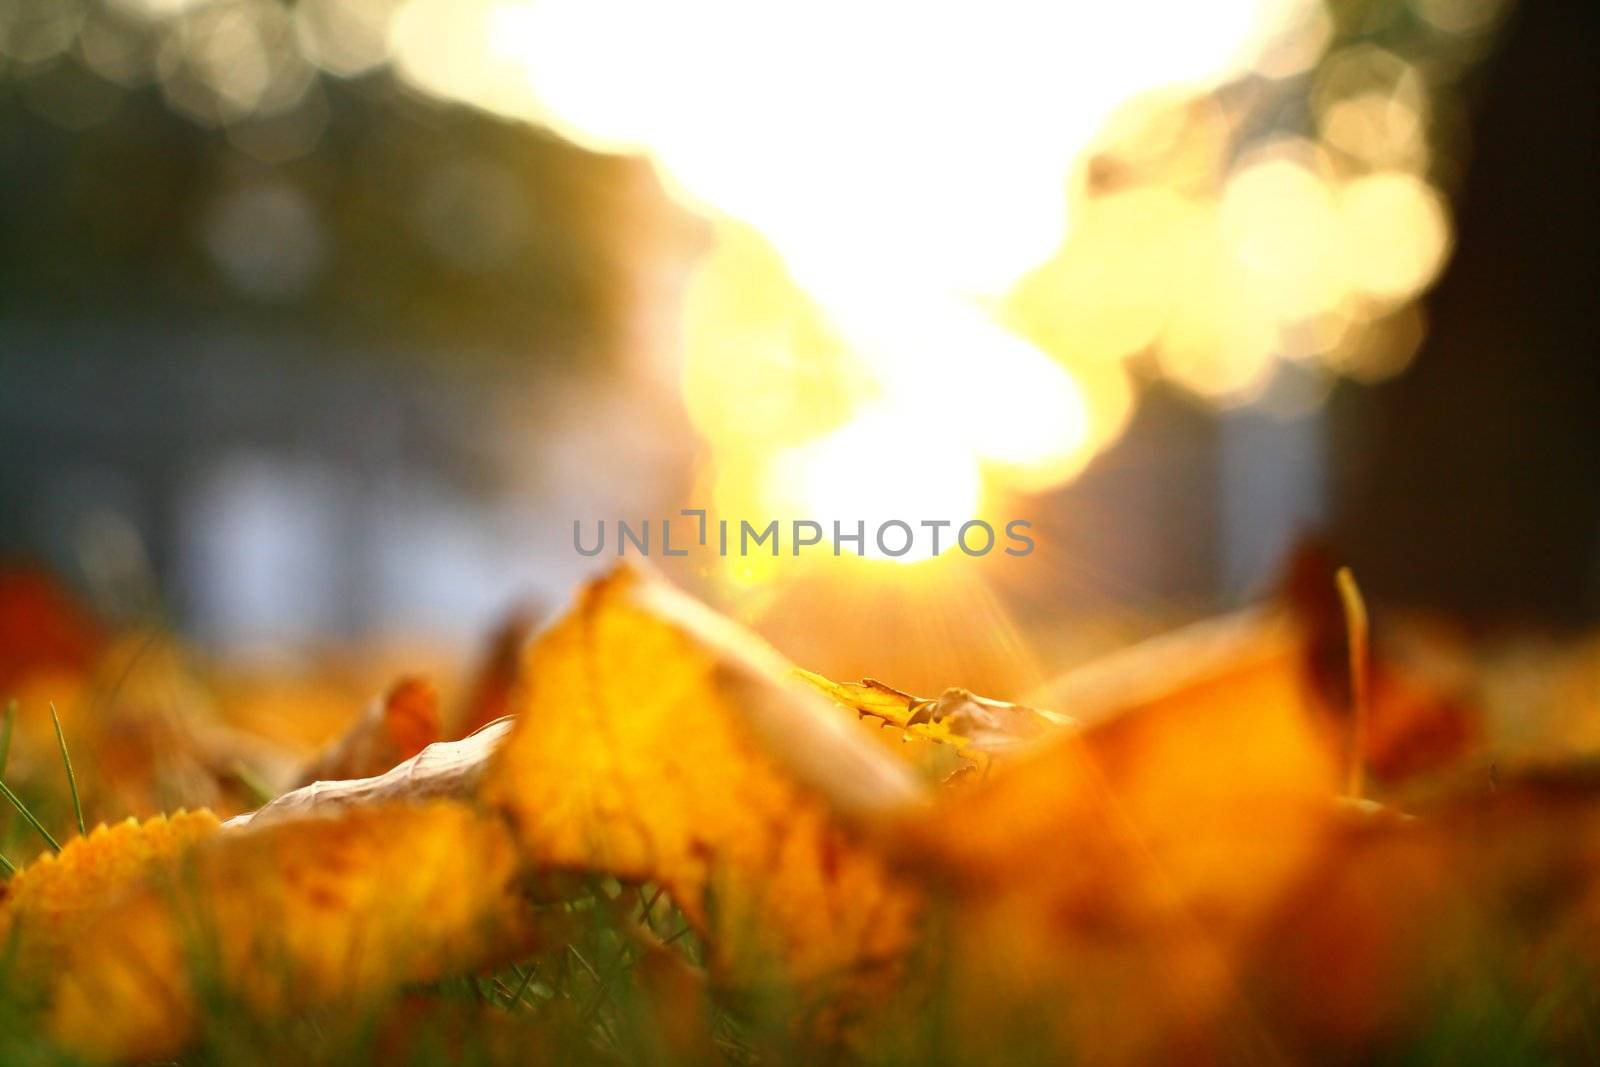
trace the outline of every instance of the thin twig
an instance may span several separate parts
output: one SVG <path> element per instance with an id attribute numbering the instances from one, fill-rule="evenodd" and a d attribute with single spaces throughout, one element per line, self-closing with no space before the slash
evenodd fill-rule
<path id="1" fill-rule="evenodd" d="M 86 828 L 77 780 L 57 711 L 53 701 L 49 706 L 54 729 L 67 775 L 76 823 L 80 836 L 87 836 Z"/>

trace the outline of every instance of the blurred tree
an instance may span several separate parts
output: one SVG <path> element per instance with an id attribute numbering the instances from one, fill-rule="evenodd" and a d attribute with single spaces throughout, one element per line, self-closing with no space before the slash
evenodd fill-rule
<path id="1" fill-rule="evenodd" d="M 1596 210 L 1597 76 L 1597 6 L 1554 0 L 1529 0 L 1515 10 L 1499 56 L 1491 62 L 1477 114 L 1471 162 L 1459 206 L 1459 248 L 1428 304 L 1431 330 L 1411 372 L 1372 391 L 1345 387 L 1334 412 L 1337 535 L 1365 585 L 1382 597 L 1443 608 L 1480 620 L 1575 624 L 1600 621 L 1600 363 L 1593 272 L 1600 241 Z"/>
<path id="2" fill-rule="evenodd" d="M 153 87 L 122 92 L 117 107 L 86 126 L 51 110 L 55 87 L 33 84 L 52 73 L 30 68 L 0 82 L 0 312 L 46 317 L 159 306 L 171 314 L 198 313 L 265 325 L 301 324 L 363 345 L 400 341 L 405 349 L 498 354 L 521 361 L 606 353 L 624 290 L 617 225 L 640 195 L 643 166 L 636 161 L 588 153 L 541 131 L 468 109 L 421 101 L 382 73 L 354 82 L 324 77 L 301 107 L 325 124 L 309 150 L 282 162 L 263 162 L 257 145 L 177 115 Z M 76 59 L 60 55 L 44 66 L 74 68 Z"/>

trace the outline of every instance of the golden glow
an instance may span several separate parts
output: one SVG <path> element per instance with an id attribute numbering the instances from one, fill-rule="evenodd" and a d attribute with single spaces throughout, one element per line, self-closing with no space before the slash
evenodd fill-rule
<path id="1" fill-rule="evenodd" d="M 1176 252 L 1186 256 L 1184 281 L 1177 291 L 1156 355 L 1163 374 L 1197 394 L 1220 403 L 1238 403 L 1253 398 L 1265 384 L 1272 367 L 1275 332 L 1269 302 L 1252 284 L 1253 275 L 1227 245 L 1213 211 L 1196 235 L 1196 245 Z"/>
<path id="2" fill-rule="evenodd" d="M 1445 260 L 1449 243 L 1449 219 L 1440 196 L 1422 180 L 1406 172 L 1378 172 L 1355 179 L 1341 190 L 1342 217 L 1352 248 L 1351 260 L 1356 284 L 1361 291 L 1379 299 L 1397 302 L 1416 296 L 1433 281 Z"/>
<path id="3" fill-rule="evenodd" d="M 727 518 L 960 519 L 979 514 L 983 500 L 1046 490 L 1069 479 L 1123 431 L 1134 401 L 1132 366 L 1158 372 L 1217 404 L 1256 398 L 1281 359 L 1318 359 L 1333 370 L 1370 377 L 1402 363 L 1412 336 L 1394 314 L 1434 279 L 1449 249 L 1449 221 L 1438 193 L 1421 178 L 1429 166 L 1427 85 L 1416 65 L 1368 43 L 1324 55 L 1335 26 L 1320 0 L 1233 0 L 1203 5 L 1153 0 L 1083 6 L 1004 0 L 985 5 L 707 0 L 404 0 L 388 31 L 398 71 L 418 87 L 548 126 L 589 148 L 646 155 L 672 195 L 709 219 L 712 245 L 687 293 L 679 374 L 686 411 L 709 448 L 703 476 Z M 1308 72 L 1318 140 L 1279 139 L 1238 154 L 1241 112 L 1207 89 L 1250 70 L 1277 79 Z M 1442 25 L 1458 8 L 1428 0 Z"/>
<path id="4" fill-rule="evenodd" d="M 822 524 L 829 539 L 836 521 L 853 534 L 864 521 L 866 534 L 862 555 L 910 564 L 931 558 L 929 531 L 920 528 L 922 520 L 952 522 L 941 540 L 941 552 L 953 542 L 955 528 L 978 514 L 981 494 L 980 471 L 970 452 L 955 441 L 930 433 L 927 421 L 885 409 L 867 410 L 835 433 L 779 454 L 773 462 L 768 483 L 774 515 L 804 516 Z M 897 556 L 886 555 L 875 544 L 880 525 L 893 519 L 908 523 L 918 537 L 911 552 Z M 885 533 L 889 552 L 899 552 L 904 534 L 892 530 Z"/>
<path id="5" fill-rule="evenodd" d="M 1211 5 L 1136 3 L 1081 7 L 1012 0 L 986 5 L 858 4 L 827 0 L 801 5 L 692 0 L 670 5 L 622 0 L 540 0 L 524 3 L 407 0 L 392 31 L 400 71 L 418 84 L 547 125 L 590 148 L 646 153 L 675 195 L 715 220 L 716 244 L 687 301 L 682 384 L 691 419 L 712 446 L 718 497 L 735 517 L 756 514 L 758 499 L 791 485 L 796 517 L 893 514 L 911 520 L 975 515 L 983 483 L 1032 493 L 1066 481 L 1121 430 L 1132 402 L 1126 372 L 1016 334 L 996 302 L 1060 246 L 1069 231 L 1067 181 L 1081 153 L 1115 107 L 1154 85 L 1203 87 L 1243 69 L 1303 4 L 1293 0 L 1237 0 Z M 1136 299 L 1105 314 L 1113 362 L 1139 342 L 1129 334 L 1149 329 Z"/>
<path id="6" fill-rule="evenodd" d="M 498 6 L 475 0 L 407 0 L 397 11 L 388 26 L 388 43 L 397 71 L 412 84 L 433 95 L 466 100 L 499 113 L 531 120 L 543 115 L 527 83 L 519 56 L 509 55 L 497 45 L 496 31 L 504 17 Z"/>
<path id="7" fill-rule="evenodd" d="M 857 403 L 876 391 L 866 369 L 816 302 L 795 284 L 775 250 L 752 228 L 725 220 L 716 224 L 714 243 L 689 286 L 684 303 L 684 360 L 681 379 L 684 401 L 697 430 L 720 450 L 766 450 L 800 443 L 836 429 L 848 419 Z"/>
<path id="8" fill-rule="evenodd" d="M 410 88 L 551 128 L 585 147 L 646 157 L 667 191 L 706 220 L 711 244 L 687 290 L 681 344 L 639 344 L 643 380 L 677 380 L 692 425 L 708 447 L 700 474 L 733 518 L 752 517 L 783 475 L 808 485 L 807 506 L 836 507 L 802 467 L 813 465 L 845 480 L 884 484 L 884 473 L 836 463 L 826 443 L 904 426 L 937 446 L 899 458 L 896 483 L 926 494 L 906 517 L 951 506 L 934 463 L 977 474 L 986 501 L 1045 491 L 1072 478 L 1128 425 L 1139 379 L 1158 374 L 1219 406 L 1256 401 L 1284 359 L 1363 377 L 1403 367 L 1421 334 L 1406 309 L 1437 277 L 1451 249 L 1450 217 L 1432 176 L 1453 174 L 1449 75 L 1501 16 L 1503 0 L 1411 0 L 1429 39 L 1356 31 L 1323 0 L 1144 0 L 1092 5 L 1003 0 L 978 5 L 830 0 L 303 0 L 296 4 L 115 0 L 126 17 L 163 24 L 154 75 L 167 101 L 265 161 L 307 151 L 327 121 L 313 68 L 352 77 L 388 64 Z M 145 66 L 89 24 L 80 39 L 83 60 L 113 82 L 138 84 Z M 71 36 L 11 56 L 37 63 Z M 261 116 L 297 132 L 262 141 Z"/>
<path id="9" fill-rule="evenodd" d="M 662 4 L 641 0 L 539 0 L 489 5 L 485 24 L 494 55 L 517 58 L 538 101 L 533 115 L 590 147 L 645 151 L 686 200 L 753 223 L 774 242 L 803 284 L 825 295 L 893 282 L 953 293 L 1001 293 L 1024 268 L 1046 257 L 1065 231 L 1064 182 L 1079 151 L 1113 107 L 1150 85 L 1207 83 L 1243 67 L 1261 36 L 1276 32 L 1283 14 L 1272 0 L 1238 0 L 1212 5 L 1129 3 L 1086 8 L 1011 0 L 982 5 L 862 4 L 823 0 L 802 4 L 758 4 L 713 0 Z M 437 0 L 409 0 L 407 12 Z"/>
<path id="10" fill-rule="evenodd" d="M 1245 274 L 1244 283 L 1258 293 L 1279 321 L 1292 322 L 1310 318 L 1336 307 L 1344 296 L 1348 275 L 1340 219 L 1334 193 L 1318 167 L 1314 148 L 1298 141 L 1282 148 L 1273 147 L 1235 172 L 1225 188 L 1220 205 L 1222 230 Z"/>
<path id="11" fill-rule="evenodd" d="M 1075 354 L 1082 359 L 1114 361 L 1132 357 L 1158 340 L 1178 278 L 1182 258 L 1171 253 L 1190 244 L 1189 232 L 1200 223 L 1201 209 L 1193 201 L 1163 187 L 1143 187 L 1090 200 L 1081 211 L 1070 242 L 1054 260 L 1023 282 L 1015 293 L 1015 308 L 1027 331 L 1050 351 Z"/>
<path id="12" fill-rule="evenodd" d="M 1416 106 L 1399 97 L 1371 91 L 1340 98 L 1333 102 L 1321 113 L 1319 121 L 1323 136 L 1328 144 L 1370 165 L 1396 167 L 1417 171 L 1424 169 L 1429 159 L 1423 119 Z"/>
<path id="13" fill-rule="evenodd" d="M 1062 366 L 976 308 L 954 301 L 944 305 L 896 304 L 892 301 L 870 308 L 851 337 L 893 411 L 923 427 L 922 434 L 959 447 L 973 459 L 992 464 L 994 477 L 1020 488 L 1042 488 L 1065 479 L 1062 471 L 1072 470 L 1089 438 L 1087 409 L 1081 387 Z"/>
<path id="14" fill-rule="evenodd" d="M 1399 374 L 1409 365 L 1426 334 L 1426 321 L 1421 309 L 1412 303 L 1384 318 L 1362 323 L 1359 329 L 1351 331 L 1327 353 L 1328 362 L 1339 372 L 1357 380 L 1367 382 L 1381 381 Z"/>
<path id="15" fill-rule="evenodd" d="M 1063 366 L 980 311 L 960 303 L 902 306 L 889 299 L 829 318 L 789 280 L 776 253 L 747 228 L 726 223 L 686 302 L 685 402 L 696 425 L 717 450 L 716 497 L 723 513 L 732 517 L 779 515 L 830 522 L 947 519 L 957 524 L 978 514 L 983 470 L 998 483 L 1024 490 L 1062 480 L 1077 471 L 1091 451 L 1090 403 L 1081 385 Z M 1104 392 L 1113 392 L 1121 379 L 1101 383 Z M 928 557 L 921 552 L 899 558 L 906 563 Z"/>

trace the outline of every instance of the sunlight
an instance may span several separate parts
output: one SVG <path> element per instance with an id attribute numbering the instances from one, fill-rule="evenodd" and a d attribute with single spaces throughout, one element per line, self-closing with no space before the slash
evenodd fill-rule
<path id="1" fill-rule="evenodd" d="M 708 221 L 711 240 L 685 298 L 678 379 L 719 507 L 753 519 L 778 498 L 799 517 L 962 514 L 1069 482 L 1128 425 L 1139 375 L 1157 374 L 1219 407 L 1257 398 L 1284 359 L 1313 360 L 1332 374 L 1389 363 L 1360 354 L 1384 349 L 1385 319 L 1433 281 L 1450 249 L 1449 215 L 1426 180 L 1425 89 L 1414 65 L 1368 43 L 1333 49 L 1311 93 L 1320 140 L 1277 136 L 1238 152 L 1241 114 L 1208 91 L 1251 70 L 1270 80 L 1309 70 L 1330 46 L 1330 19 L 1319 0 L 1231 0 L 1206 6 L 1154 0 L 1084 7 L 1011 0 L 979 5 L 741 3 L 733 0 L 405 0 L 389 31 L 400 72 L 420 87 L 547 127 L 587 148 L 648 158 L 668 193 Z M 1098 187 L 1083 176 L 1089 158 L 1109 158 L 1117 179 Z M 918 442 L 871 461 L 861 442 Z"/>
<path id="2" fill-rule="evenodd" d="M 864 522 L 866 535 L 858 555 L 915 564 L 935 556 L 923 521 L 948 523 L 939 546 L 940 553 L 952 546 L 956 527 L 979 514 L 982 486 L 978 465 L 961 443 L 938 436 L 922 418 L 882 408 L 865 411 L 842 428 L 811 443 L 778 454 L 769 470 L 767 482 L 776 513 L 804 516 L 820 523 L 830 532 L 836 521 L 849 532 Z M 897 555 L 902 539 L 891 531 L 887 553 L 876 544 L 876 534 L 882 524 L 895 520 L 908 524 L 917 537 L 908 553 Z"/>
<path id="3" fill-rule="evenodd" d="M 1205 86 L 1242 68 L 1300 4 L 1259 0 L 1205 6 L 1147 3 L 1086 8 L 1016 2 L 980 7 L 831 3 L 761 5 L 705 0 L 667 6 L 614 0 L 491 4 L 483 20 L 496 63 L 513 62 L 525 73 L 527 93 L 503 89 L 496 97 L 589 148 L 645 153 L 675 196 L 713 218 L 716 241 L 687 304 L 682 392 L 697 429 L 712 444 L 718 497 L 735 514 L 754 513 L 759 499 L 782 499 L 795 515 L 817 519 L 968 518 L 978 513 L 985 484 L 1031 494 L 1067 481 L 1120 430 L 1129 404 L 1123 374 L 1093 366 L 1082 374 L 1003 325 L 994 304 L 1059 248 L 1069 230 L 1067 179 L 1086 146 L 1120 103 L 1153 85 Z M 767 475 L 751 479 L 750 456 Z"/>

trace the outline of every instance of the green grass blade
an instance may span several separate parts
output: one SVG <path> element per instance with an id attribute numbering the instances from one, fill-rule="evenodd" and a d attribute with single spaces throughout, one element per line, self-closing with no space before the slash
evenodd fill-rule
<path id="1" fill-rule="evenodd" d="M 77 828 L 81 837 L 87 834 L 76 776 L 55 705 L 52 701 L 49 706 L 54 729 L 67 775 Z"/>
<path id="2" fill-rule="evenodd" d="M 526 973 L 521 975 L 520 983 L 510 997 L 510 1006 L 514 1008 L 522 1006 L 523 998 L 536 975 L 537 967 L 530 965 Z M 513 965 L 513 970 L 517 969 Z"/>
<path id="3" fill-rule="evenodd" d="M 59 853 L 61 849 L 60 844 L 38 820 L 17 795 L 0 779 L 0 792 L 13 806 L 18 812 L 41 836 L 52 850 Z"/>
<path id="4" fill-rule="evenodd" d="M 15 874 L 17 870 L 16 866 L 4 855 L 0 853 L 0 871 L 3 871 L 4 875 L 8 878 Z"/>
<path id="5" fill-rule="evenodd" d="M 7 766 L 17 708 L 17 701 L 13 697 L 7 704 L 4 715 L 3 723 L 0 723 L 0 777 L 3 777 Z"/>
<path id="6" fill-rule="evenodd" d="M 279 794 L 255 771 L 241 761 L 235 763 L 233 770 L 234 776 L 251 795 L 257 807 L 263 806 L 275 799 Z"/>

